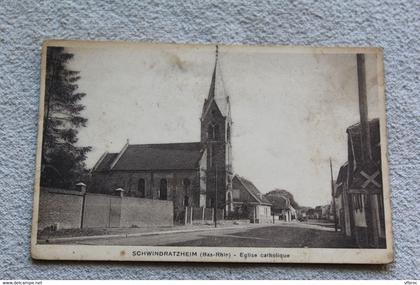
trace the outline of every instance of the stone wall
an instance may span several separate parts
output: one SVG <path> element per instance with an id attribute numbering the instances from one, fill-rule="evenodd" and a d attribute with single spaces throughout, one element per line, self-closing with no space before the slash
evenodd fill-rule
<path id="1" fill-rule="evenodd" d="M 122 197 L 121 200 L 121 208 L 120 227 L 129 227 L 136 226 L 140 227 L 145 226 L 173 226 L 173 205 L 172 201 L 154 200 L 137 198 L 129 197 Z"/>
<path id="2" fill-rule="evenodd" d="M 151 199 L 131 197 L 121 197 L 102 194 L 95 194 L 89 193 L 86 195 L 83 225 L 84 228 L 91 228 L 98 227 L 102 228 L 115 227 L 136 227 L 159 226 L 173 226 L 173 205 L 172 201 L 155 200 Z"/>
<path id="3" fill-rule="evenodd" d="M 38 226 L 39 231 L 51 226 L 64 229 L 73 228 L 80 228 L 81 222 L 82 208 L 83 196 L 80 192 L 74 191 L 68 191 L 60 189 L 50 188 L 41 188 L 39 205 Z"/>
<path id="4" fill-rule="evenodd" d="M 82 228 L 134 227 L 159 226 L 173 226 L 173 221 L 174 209 L 172 201 L 168 201 L 131 197 L 122 197 L 103 194 L 91 193 L 85 193 L 60 189 L 42 188 L 40 193 L 39 214 L 39 220 L 38 229 L 42 230 L 48 227 L 55 227 L 59 229 Z"/>

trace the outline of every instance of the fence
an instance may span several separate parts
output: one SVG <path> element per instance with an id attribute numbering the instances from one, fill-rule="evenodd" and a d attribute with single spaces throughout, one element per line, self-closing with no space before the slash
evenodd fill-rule
<path id="1" fill-rule="evenodd" d="M 184 224 L 194 224 L 210 222 L 214 222 L 214 209 L 212 208 L 196 207 L 186 207 L 184 213 Z M 224 210 L 222 209 L 217 209 L 217 217 L 216 217 L 219 221 L 224 219 Z"/>

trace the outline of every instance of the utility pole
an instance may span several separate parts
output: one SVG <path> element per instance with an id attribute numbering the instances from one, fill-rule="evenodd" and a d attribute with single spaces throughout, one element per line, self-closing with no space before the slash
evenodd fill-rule
<path id="1" fill-rule="evenodd" d="M 357 54 L 357 72 L 358 80 L 359 102 L 361 136 L 362 158 L 362 169 L 371 167 L 374 163 L 372 159 L 372 154 L 370 132 L 370 128 L 368 118 L 368 107 L 367 96 L 366 79 L 365 54 Z M 378 217 L 379 209 L 377 200 L 378 198 L 376 194 L 370 193 L 368 191 L 367 200 L 367 204 L 370 204 L 370 211 L 368 211 L 368 229 L 372 235 L 372 242 L 374 247 L 378 247 L 379 243 L 379 221 Z"/>
<path id="2" fill-rule="evenodd" d="M 217 226 L 217 205 L 218 199 L 217 178 L 217 162 L 215 162 L 215 195 L 214 212 L 214 223 L 215 229 Z"/>
<path id="3" fill-rule="evenodd" d="M 334 191 L 334 182 L 333 177 L 332 164 L 331 157 L 330 159 L 330 165 L 331 183 L 331 189 L 332 203 L 334 219 L 334 227 L 336 233 L 337 231 L 337 220 L 336 207 Z"/>

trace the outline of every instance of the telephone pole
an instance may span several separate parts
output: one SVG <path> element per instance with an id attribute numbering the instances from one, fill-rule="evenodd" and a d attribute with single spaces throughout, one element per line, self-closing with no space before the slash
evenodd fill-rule
<path id="1" fill-rule="evenodd" d="M 334 191 L 334 182 L 333 177 L 332 164 L 331 157 L 330 159 L 330 165 L 331 183 L 331 189 L 332 203 L 334 219 L 334 227 L 336 233 L 337 231 L 337 222 L 336 207 Z"/>
<path id="2" fill-rule="evenodd" d="M 214 212 L 214 223 L 215 229 L 217 226 L 217 205 L 218 199 L 217 178 L 217 163 L 215 163 L 215 195 Z"/>

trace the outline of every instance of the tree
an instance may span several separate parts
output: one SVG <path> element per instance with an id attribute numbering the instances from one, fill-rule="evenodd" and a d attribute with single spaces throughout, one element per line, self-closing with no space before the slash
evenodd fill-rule
<path id="1" fill-rule="evenodd" d="M 289 199 L 290 203 L 291 206 L 295 209 L 299 209 L 300 207 L 298 203 L 295 200 L 293 196 L 289 191 L 282 189 L 275 189 L 265 194 L 265 196 L 273 205 L 273 209 L 275 212 L 279 212 L 285 207 L 284 202 L 285 204 L 285 200 L 281 197 L 285 197 Z"/>
<path id="2" fill-rule="evenodd" d="M 86 94 L 77 91 L 79 86 L 76 83 L 80 78 L 78 71 L 67 70 L 66 64 L 72 59 L 74 55 L 65 51 L 64 47 L 49 47 L 47 51 L 46 74 L 44 108 L 43 141 L 41 171 L 41 185 L 44 186 L 66 188 L 71 188 L 77 180 L 86 175 L 86 167 L 84 162 L 87 154 L 91 149 L 89 146 L 85 147 L 75 146 L 78 140 L 77 136 L 79 128 L 86 127 L 87 119 L 79 115 L 86 107 L 79 102 Z"/>

